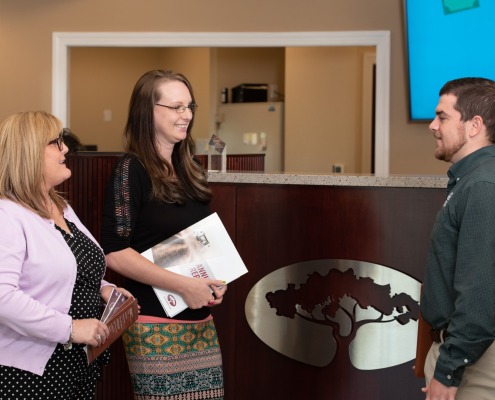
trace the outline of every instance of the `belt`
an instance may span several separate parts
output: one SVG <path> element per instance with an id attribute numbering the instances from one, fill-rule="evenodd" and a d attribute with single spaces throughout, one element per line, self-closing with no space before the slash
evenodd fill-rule
<path id="1" fill-rule="evenodd" d="M 448 333 L 446 329 L 430 329 L 430 336 L 434 343 L 441 343 L 445 341 L 448 336 Z"/>

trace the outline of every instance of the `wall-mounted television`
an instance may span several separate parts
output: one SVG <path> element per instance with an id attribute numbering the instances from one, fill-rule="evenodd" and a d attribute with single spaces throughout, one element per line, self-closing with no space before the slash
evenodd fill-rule
<path id="1" fill-rule="evenodd" d="M 438 93 L 442 86 L 449 80 L 462 77 L 483 77 L 495 80 L 495 35 L 493 27 L 495 16 L 495 0 L 404 0 L 409 82 L 409 118 L 414 121 L 429 121 L 435 117 L 435 108 L 438 102 Z"/>

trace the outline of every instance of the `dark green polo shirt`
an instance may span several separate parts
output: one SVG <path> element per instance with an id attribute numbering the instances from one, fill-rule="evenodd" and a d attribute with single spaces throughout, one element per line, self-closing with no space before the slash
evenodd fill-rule
<path id="1" fill-rule="evenodd" d="M 452 166 L 448 171 L 449 179 L 447 199 L 438 214 L 433 228 L 421 301 L 421 312 L 427 322 L 437 329 L 447 329 L 448 337 L 440 347 L 440 355 L 436 365 L 434 377 L 443 384 L 449 386 L 459 386 L 466 366 L 475 363 L 492 343 L 495 338 L 495 146 L 491 145 L 475 151 Z"/>

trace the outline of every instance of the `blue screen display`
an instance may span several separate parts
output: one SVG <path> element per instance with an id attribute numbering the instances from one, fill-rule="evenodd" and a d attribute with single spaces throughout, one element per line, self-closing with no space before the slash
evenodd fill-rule
<path id="1" fill-rule="evenodd" d="M 409 80 L 410 112 L 410 120 L 432 120 L 435 116 L 435 108 L 438 102 L 438 93 L 442 86 L 449 80 L 463 77 L 483 77 L 495 80 L 495 35 L 493 27 L 495 15 L 495 0 L 405 0 L 407 49 Z"/>

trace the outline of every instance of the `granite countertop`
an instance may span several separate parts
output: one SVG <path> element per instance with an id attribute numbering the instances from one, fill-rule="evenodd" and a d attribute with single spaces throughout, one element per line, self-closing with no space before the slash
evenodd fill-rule
<path id="1" fill-rule="evenodd" d="M 426 175 L 422 176 L 394 175 L 385 176 L 365 175 L 355 175 L 333 174 L 327 175 L 287 173 L 272 173 L 240 172 L 234 171 L 225 173 L 208 171 L 208 181 L 214 183 L 234 183 L 257 184 L 309 185 L 330 186 L 342 186 L 395 187 L 426 188 L 446 188 L 447 184 L 448 178 L 443 176 Z"/>

